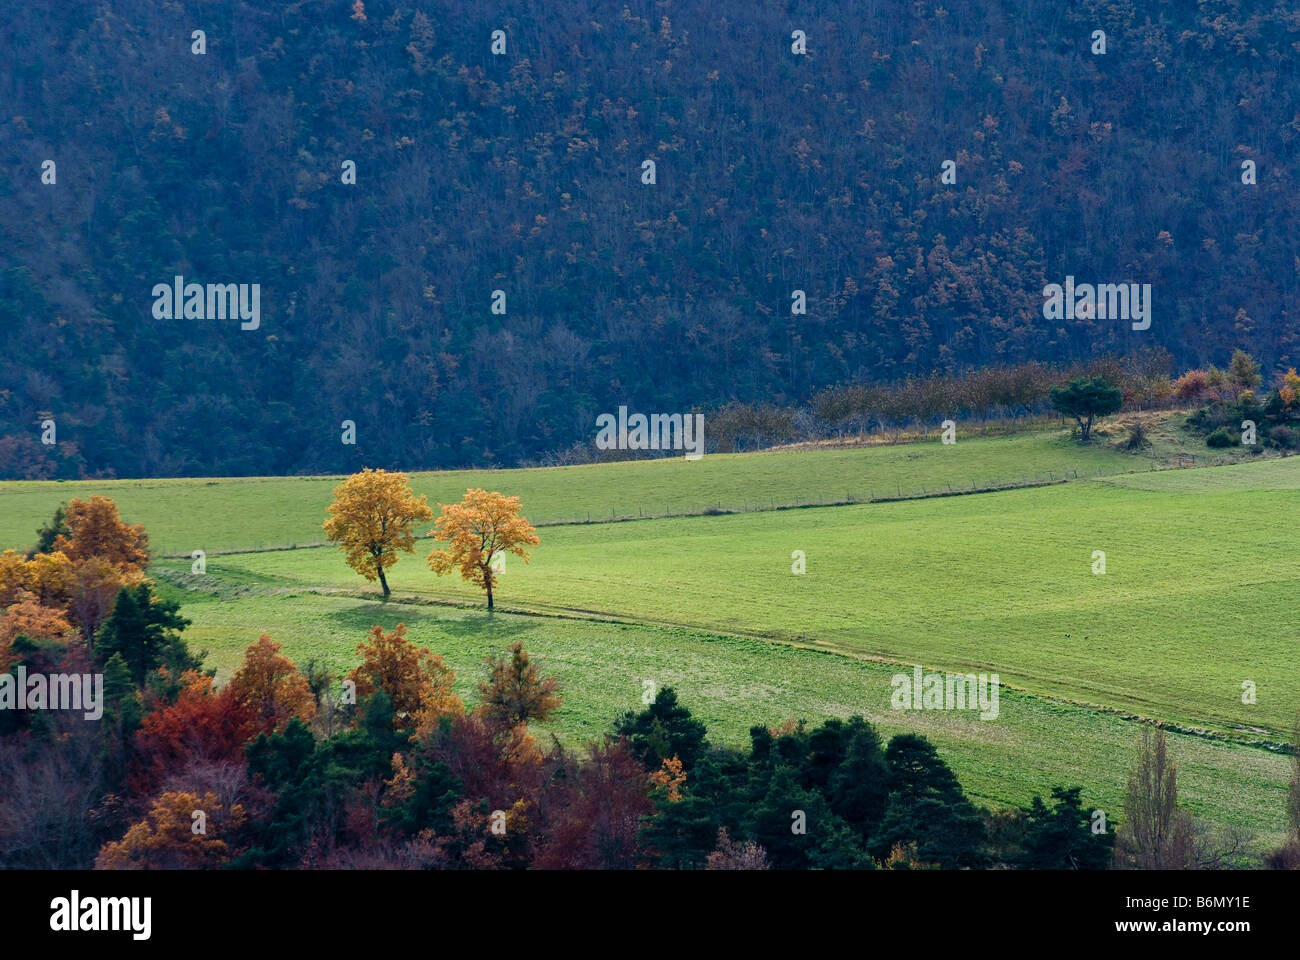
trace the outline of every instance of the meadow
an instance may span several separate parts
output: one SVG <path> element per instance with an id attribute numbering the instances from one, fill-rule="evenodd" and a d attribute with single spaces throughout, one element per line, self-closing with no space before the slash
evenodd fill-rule
<path id="1" fill-rule="evenodd" d="M 433 503 L 458 500 L 466 488 L 475 486 L 521 496 L 531 520 L 539 524 L 764 508 L 820 502 L 856 501 L 1059 479 L 1066 475 L 1094 476 L 1149 469 L 1166 461 L 1178 443 L 1173 438 L 1138 456 L 1101 444 L 1082 447 L 1060 431 L 1039 431 L 1004 436 L 968 437 L 949 447 L 936 441 L 883 446 L 708 455 L 695 462 L 674 458 L 531 469 L 428 472 L 410 473 L 413 489 Z M 147 527 L 155 554 L 189 554 L 194 548 L 212 552 L 320 543 L 323 508 L 342 477 L 253 477 L 249 478 L 0 482 L 0 543 L 25 547 L 60 502 L 99 494 L 114 497 L 123 515 Z"/>
<path id="2" fill-rule="evenodd" d="M 1257 831 L 1263 844 L 1281 835 L 1289 760 L 1275 748 L 1290 736 L 1300 683 L 1294 652 L 1300 536 L 1285 520 L 1300 508 L 1300 458 L 1151 472 L 1179 450 L 1178 432 L 1166 429 L 1146 453 L 1129 454 L 1106 442 L 1080 448 L 1063 430 L 894 446 L 799 450 L 532 470 L 415 474 L 413 487 L 444 503 L 476 485 L 519 495 L 530 520 L 551 523 L 580 513 L 583 522 L 543 527 L 530 564 L 508 557 L 492 616 L 476 589 L 454 577 L 436 578 L 423 562 L 434 541 L 424 539 L 390 571 L 395 598 L 387 603 L 328 546 L 227 553 L 249 545 L 316 541 L 337 477 L 0 484 L 1 541 L 22 547 L 62 499 L 102 492 L 117 499 L 126 520 L 147 525 L 158 553 L 208 549 L 206 573 L 192 573 L 189 559 L 157 559 L 152 572 L 193 623 L 185 635 L 224 680 L 259 633 L 270 633 L 299 664 L 315 659 L 340 672 L 356 663 L 355 647 L 372 624 L 408 623 L 411 637 L 446 657 L 470 702 L 485 658 L 522 638 L 564 685 L 565 706 L 545 730 L 576 746 L 608 732 L 617 713 L 638 707 L 644 682 L 674 686 L 719 743 L 743 744 L 750 726 L 862 713 L 888 733 L 915 730 L 932 737 L 974 797 L 989 805 L 1021 804 L 1056 785 L 1083 785 L 1088 803 L 1117 810 L 1139 717 L 1171 723 L 1184 800 L 1200 816 Z M 946 671 L 998 673 L 1003 685 L 1000 717 L 987 723 L 968 713 L 900 712 L 889 709 L 890 678 L 911 663 Z M 969 495 L 886 500 L 890 496 L 1048 477 L 1065 482 Z M 878 501 L 788 510 L 773 506 L 875 497 Z M 653 501 L 669 516 L 598 523 L 584 519 L 639 517 Z M 1106 574 L 1092 573 L 1097 550 L 1106 552 Z M 1242 703 L 1243 681 L 1255 685 L 1256 703 Z M 805 554 L 806 573 L 792 572 L 795 551 Z"/>
<path id="3" fill-rule="evenodd" d="M 497 597 L 504 609 L 695 628 L 957 671 L 993 672 L 1024 690 L 1252 738 L 1286 739 L 1294 716 L 1300 669 L 1295 659 L 1296 582 L 1300 580 L 1300 533 L 1277 519 L 1300 510 L 1300 489 L 1222 491 L 1215 485 L 1200 495 L 1082 482 L 977 495 L 851 506 L 547 528 L 529 564 L 509 556 Z M 335 590 L 378 593 L 345 565 L 339 551 L 326 547 L 209 558 L 206 577 L 192 577 L 187 560 L 158 564 L 183 584 L 227 582 L 267 591 Z M 469 604 L 482 603 L 477 589 L 454 576 L 435 578 L 422 561 L 434 543 L 422 541 L 390 571 L 390 585 L 401 595 Z M 1242 704 L 1242 682 L 1256 685 L 1257 703 Z M 1106 574 L 1093 574 L 1093 552 L 1106 553 Z M 806 555 L 806 574 L 792 574 L 793 552 Z M 1300 476 L 1300 458 L 1276 463 Z"/>
<path id="4" fill-rule="evenodd" d="M 1139 731 L 1119 715 L 1003 689 L 996 721 L 983 722 L 970 712 L 891 711 L 889 701 L 894 666 L 821 651 L 698 630 L 564 617 L 513 614 L 424 603 L 386 603 L 349 596 L 247 591 L 241 598 L 228 592 L 186 591 L 164 584 L 164 589 L 180 598 L 194 623 L 185 633 L 193 645 L 209 650 L 208 662 L 224 677 L 238 664 L 243 649 L 262 632 L 270 632 L 300 664 L 315 659 L 341 672 L 358 663 L 355 647 L 373 623 L 388 629 L 403 621 L 411 639 L 441 654 L 457 674 L 457 691 L 469 704 L 477 700 L 476 683 L 484 676 L 483 658 L 521 639 L 549 673 L 560 680 L 564 701 L 556 719 L 534 731 L 545 743 L 551 733 L 575 747 L 608 733 L 619 712 L 640 709 L 644 681 L 677 689 L 682 702 L 707 724 L 712 743 L 747 744 L 749 727 L 803 718 L 814 725 L 831 716 L 865 715 L 886 736 L 911 730 L 931 737 L 973 798 L 990 807 L 1025 803 L 1056 785 L 1084 785 L 1086 802 L 1109 812 L 1120 809 L 1128 763 Z M 1238 824 L 1274 840 L 1282 833 L 1289 758 L 1266 750 L 1173 732 L 1170 748 L 1180 765 L 1180 791 L 1190 810 L 1214 822 Z"/>

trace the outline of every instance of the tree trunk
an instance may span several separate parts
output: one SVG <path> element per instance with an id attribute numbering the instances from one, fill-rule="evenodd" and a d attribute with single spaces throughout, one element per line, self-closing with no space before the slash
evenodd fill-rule
<path id="1" fill-rule="evenodd" d="M 493 597 L 493 573 L 489 563 L 484 570 L 484 583 L 487 595 L 488 610 L 492 611 L 494 606 Z"/>
<path id="2" fill-rule="evenodd" d="M 390 589 L 386 581 L 385 575 L 382 566 L 377 566 L 378 577 L 383 591 L 384 600 L 388 599 L 390 595 Z"/>

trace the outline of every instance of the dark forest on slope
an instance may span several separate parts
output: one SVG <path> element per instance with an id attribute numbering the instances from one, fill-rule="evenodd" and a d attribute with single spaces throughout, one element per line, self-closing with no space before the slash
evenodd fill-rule
<path id="1" fill-rule="evenodd" d="M 676 413 L 734 402 L 802 405 L 824 387 L 1035 360 L 1064 362 L 1164 345 L 1179 365 L 1225 364 L 1234 346 L 1260 357 L 1267 377 L 1296 363 L 1300 13 L 1281 2 L 736 2 L 343 2 L 46 2 L 0 4 L 5 65 L 0 92 L 0 477 L 212 475 L 510 464 L 593 437 L 595 416 L 618 408 Z M 1152 326 L 1139 332 L 1122 320 L 1044 320 L 1042 288 L 1070 275 L 1083 282 L 1152 284 Z M 151 288 L 178 275 L 199 283 L 261 283 L 261 328 L 245 332 L 237 320 L 155 320 Z M 59 444 L 42 446 L 39 423 L 56 419 Z M 356 421 L 357 445 L 339 443 L 342 420 Z M 807 315 L 790 315 L 794 289 L 807 291 Z M 1258 185 L 1242 184 L 1242 160 L 1257 163 Z M 794 29 L 807 33 L 807 56 L 790 52 Z M 44 160 L 57 161 L 57 184 L 40 183 Z M 943 161 L 956 160 L 957 184 L 940 182 Z M 207 54 L 190 52 L 194 29 L 206 31 Z M 657 184 L 641 183 L 643 160 L 656 161 Z M 356 161 L 356 185 L 340 182 L 343 161 Z M 1089 50 L 1095 29 L 1106 31 L 1106 55 Z M 490 311 L 496 289 L 507 293 L 505 316 Z M 504 56 L 489 50 L 496 29 L 508 37 Z"/>

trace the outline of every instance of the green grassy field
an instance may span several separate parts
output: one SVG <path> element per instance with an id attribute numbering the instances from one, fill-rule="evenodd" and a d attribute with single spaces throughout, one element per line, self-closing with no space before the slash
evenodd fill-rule
<path id="1" fill-rule="evenodd" d="M 776 505 L 857 500 L 1007 484 L 1061 477 L 1067 473 L 1092 476 L 1147 469 L 1168 454 L 1164 445 L 1138 457 L 1101 445 L 1082 447 L 1059 431 L 984 438 L 971 436 L 946 447 L 937 441 L 891 446 L 707 456 L 690 463 L 681 458 L 525 470 L 412 473 L 412 487 L 432 503 L 459 500 L 466 488 L 478 486 L 520 495 L 534 524 L 701 512 L 710 508 L 743 510 Z M 35 530 L 49 518 L 60 501 L 100 494 L 115 498 L 124 517 L 147 526 L 155 554 L 184 554 L 322 542 L 324 510 L 340 477 L 188 479 L 0 483 L 0 543 L 24 548 L 35 541 Z"/>
<path id="2" fill-rule="evenodd" d="M 1285 739 L 1295 713 L 1300 667 L 1294 657 L 1300 534 L 1277 519 L 1300 509 L 1300 490 L 1290 489 L 1228 493 L 1214 485 L 1200 496 L 1083 483 L 929 500 L 547 529 L 530 565 L 509 557 L 498 600 L 507 607 L 583 616 L 591 614 L 805 643 L 826 649 L 950 669 L 997 671 L 1004 681 L 1035 692 L 1229 732 Z M 329 547 L 212 558 L 208 578 L 284 591 L 322 587 L 355 591 L 374 590 Z M 393 567 L 389 581 L 399 594 L 477 603 L 477 590 L 455 577 L 435 578 L 423 563 L 429 542 Z M 807 574 L 791 574 L 791 553 L 805 551 Z M 1257 684 L 1257 704 L 1240 703 L 1244 680 Z M 1093 550 L 1106 552 L 1107 574 L 1091 573 Z M 159 566 L 184 575 L 188 562 L 166 561 Z M 1276 463 L 1300 476 L 1300 457 Z"/>
<path id="3" fill-rule="evenodd" d="M 1194 812 L 1277 839 L 1283 819 L 1287 758 L 1258 745 L 1286 740 L 1300 700 L 1295 645 L 1300 535 L 1288 521 L 1300 504 L 1300 458 L 1150 472 L 1184 441 L 1162 429 L 1156 447 L 1139 457 L 1102 444 L 1081 448 L 1061 431 L 845 450 L 804 450 L 552 469 L 415 475 L 415 489 L 445 503 L 475 484 L 520 495 L 530 520 L 695 512 L 716 504 L 749 512 L 545 527 L 530 566 L 509 557 L 495 616 L 487 616 L 480 593 L 455 578 L 435 578 L 423 562 L 433 543 L 425 539 L 389 575 L 397 600 L 388 604 L 329 547 L 209 556 L 206 576 L 191 575 L 188 560 L 159 560 L 153 571 L 194 622 L 187 635 L 225 678 L 257 634 L 268 632 L 300 663 L 315 657 L 344 670 L 371 623 L 408 622 L 414 639 L 447 656 L 470 700 L 483 656 L 523 638 L 565 685 L 565 706 L 550 730 L 577 743 L 606 732 L 617 712 L 638 706 L 642 679 L 675 686 L 719 742 L 742 743 L 751 724 L 864 713 L 889 733 L 913 729 L 933 737 L 971 792 L 987 804 L 1019 804 L 1057 784 L 1080 784 L 1091 803 L 1116 807 L 1137 729 L 1129 714 L 1175 723 L 1183 793 Z M 0 485 L 0 543 L 26 546 L 60 500 L 99 492 L 114 496 L 127 520 L 148 525 L 156 551 L 184 553 L 316 540 L 337 477 Z M 998 673 L 1005 686 L 999 719 L 983 723 L 970 714 L 894 712 L 888 708 L 891 675 L 913 662 L 931 669 Z M 881 497 L 1000 483 L 1077 471 L 1068 483 L 990 493 L 803 509 L 755 510 L 756 506 Z M 1107 574 L 1091 573 L 1094 550 L 1106 551 Z M 807 573 L 790 571 L 795 550 L 806 553 Z M 1257 703 L 1240 702 L 1245 680 L 1256 684 Z"/>
<path id="4" fill-rule="evenodd" d="M 1126 488 L 1194 494 L 1217 492 L 1236 493 L 1248 491 L 1291 490 L 1300 489 L 1300 458 L 1292 457 L 1250 463 L 1231 464 L 1211 469 L 1186 469 L 1118 475 L 1104 478 L 1106 483 Z"/>
<path id="5" fill-rule="evenodd" d="M 219 594 L 185 590 L 177 592 L 194 624 L 186 634 L 196 646 L 206 647 L 221 679 L 238 663 L 244 647 L 265 630 L 282 641 L 299 663 L 315 657 L 341 670 L 356 664 L 355 646 L 372 624 L 407 623 L 408 637 L 442 654 L 457 673 L 458 693 L 473 703 L 483 658 L 520 639 L 562 683 L 564 702 L 556 720 L 540 729 L 577 745 L 608 732 L 620 711 L 639 708 L 643 680 L 676 688 L 685 704 L 707 724 L 714 743 L 744 744 L 749 726 L 804 717 L 814 724 L 827 717 L 863 714 L 887 736 L 909 730 L 930 736 L 973 797 L 988 805 L 1022 804 L 1056 784 L 1084 785 L 1089 804 L 1118 811 L 1137 727 L 1115 715 L 1009 691 L 1001 694 L 998 720 L 981 721 L 971 714 L 951 712 L 899 712 L 889 709 L 890 679 L 896 667 L 823 652 L 688 629 L 542 616 L 524 616 L 425 604 L 387 603 L 344 596 L 252 592 L 232 603 L 228 588 Z M 1188 806 L 1201 817 L 1240 824 L 1271 838 L 1281 833 L 1288 758 L 1267 751 L 1175 734 L 1170 745 L 1181 766 L 1180 786 Z"/>

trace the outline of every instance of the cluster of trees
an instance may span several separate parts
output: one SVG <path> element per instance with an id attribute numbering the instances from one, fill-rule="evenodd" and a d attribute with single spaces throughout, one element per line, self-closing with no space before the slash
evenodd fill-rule
<path id="1" fill-rule="evenodd" d="M 123 523 L 113 499 L 97 495 L 87 500 L 74 499 L 56 511 L 50 523 L 38 531 L 38 544 L 24 553 L 9 548 L 0 554 L 0 669 L 7 669 L 20 634 L 30 641 L 65 644 L 76 635 L 94 638 L 121 595 L 144 587 L 144 572 L 149 560 L 147 531 L 141 526 Z"/>
<path id="2" fill-rule="evenodd" d="M 1284 4 L 958 1 L 890 5 L 861 0 L 797 12 L 774 0 L 729 8 L 635 0 L 561 17 L 532 0 L 485 6 L 472 0 L 288 6 L 271 14 L 252 0 L 209 6 L 124 0 L 86 15 L 71 5 L 0 4 L 12 65 L 0 79 L 10 121 L 0 128 L 10 183 L 0 224 L 0 328 L 23 349 L 0 354 L 0 477 L 175 476 L 351 472 L 363 465 L 450 467 L 515 463 L 591 439 L 595 417 L 623 403 L 641 410 L 717 409 L 729 403 L 799 406 L 836 383 L 884 383 L 1033 360 L 1060 364 L 1162 344 L 1185 368 L 1242 346 L 1279 371 L 1296 362 L 1297 275 L 1286 238 L 1300 234 L 1300 197 L 1287 174 L 1297 134 L 1293 62 L 1300 26 Z M 254 332 L 220 320 L 154 320 L 150 289 L 178 274 L 199 282 L 261 283 L 262 325 Z M 1140 333 L 1121 320 L 1043 318 L 1043 286 L 1085 273 L 1090 279 L 1153 284 L 1153 324 Z M 337 442 L 343 419 L 357 424 L 355 447 Z M 56 420 L 58 443 L 42 445 L 39 423 Z M 790 53 L 793 28 L 807 32 L 807 55 Z M 206 30 L 206 54 L 191 54 L 191 30 Z M 643 160 L 657 162 L 657 183 L 641 184 Z M 43 161 L 57 162 L 57 183 L 41 184 Z M 791 313 L 792 291 L 806 292 L 807 314 Z M 1106 30 L 1106 54 L 1091 53 L 1093 30 Z M 489 51 L 495 29 L 508 37 L 504 55 Z M 491 312 L 493 290 L 506 293 L 506 313 Z M 356 162 L 356 184 L 341 182 L 345 160 Z M 940 180 L 943 161 L 955 161 L 956 183 Z M 1257 165 L 1256 184 L 1242 183 L 1244 160 Z"/>
<path id="3" fill-rule="evenodd" d="M 1251 444 L 1257 452 L 1265 446 L 1290 451 L 1300 447 L 1300 405 L 1297 401 L 1297 393 L 1300 389 L 1300 376 L 1293 367 L 1277 377 L 1274 386 L 1261 397 L 1258 392 L 1263 382 L 1259 362 L 1239 348 L 1234 353 L 1226 371 L 1211 365 L 1206 369 L 1190 369 L 1175 383 L 1175 395 L 1182 401 L 1205 404 L 1189 418 L 1189 425 L 1206 433 L 1206 443 L 1212 447 L 1240 446 L 1244 442 Z"/>
<path id="4" fill-rule="evenodd" d="M 328 540 L 338 542 L 348 564 L 368 580 L 379 580 L 385 600 L 392 594 L 385 572 L 397 562 L 400 553 L 414 552 L 415 525 L 433 518 L 425 496 L 415 497 L 405 473 L 365 468 L 336 487 L 324 526 Z M 445 549 L 435 549 L 426 560 L 429 567 L 439 576 L 455 571 L 485 591 L 489 610 L 494 608 L 494 591 L 499 573 L 496 563 L 512 553 L 529 563 L 530 553 L 524 548 L 541 542 L 532 525 L 520 513 L 520 499 L 476 488 L 467 490 L 460 504 L 441 504 L 432 538 L 448 543 Z"/>
<path id="5" fill-rule="evenodd" d="M 747 751 L 708 746 L 703 725 L 692 719 L 670 690 L 664 690 L 645 712 L 623 716 L 616 725 L 647 769 L 662 765 L 658 780 L 665 788 L 654 791 L 655 813 L 642 835 L 661 867 L 744 869 L 759 864 L 779 869 L 976 869 L 996 866 L 1049 869 L 1100 869 L 1109 865 L 1113 835 L 1093 833 L 1077 789 L 1054 789 L 1050 805 L 1035 797 L 1032 807 L 994 817 L 971 804 L 954 775 L 924 736 L 900 734 L 884 745 L 871 725 L 860 717 L 830 720 L 811 730 L 802 721 L 774 729 L 752 727 Z M 996 819 L 999 844 L 992 844 L 991 828 Z"/>
<path id="6" fill-rule="evenodd" d="M 880 433 L 899 441 L 905 431 L 927 434 L 947 419 L 987 426 L 990 420 L 1012 421 L 1055 413 L 1076 420 L 1082 441 L 1088 441 L 1095 418 L 1124 410 L 1154 410 L 1188 404 L 1202 398 L 1190 385 L 1205 385 L 1207 377 L 1229 383 L 1229 372 L 1194 370 L 1172 379 L 1173 355 L 1163 347 L 1150 347 L 1123 359 L 1110 355 L 1068 364 L 1031 361 L 954 373 L 933 373 L 892 383 L 857 383 L 822 390 L 805 406 L 729 403 L 707 414 L 707 444 L 710 451 L 737 452 L 785 444 Z M 639 456 L 638 452 L 593 450 L 590 444 L 579 444 L 536 460 L 546 466 Z"/>
<path id="7" fill-rule="evenodd" d="M 1034 361 L 955 374 L 934 374 L 891 385 L 856 385 L 824 391 L 816 397 L 810 411 L 816 423 L 824 424 L 827 432 L 899 431 L 911 426 L 933 426 L 945 419 L 981 421 L 994 418 L 1014 418 L 1041 415 L 1055 408 L 1051 392 L 1066 382 L 1100 378 L 1119 389 L 1124 405 L 1152 409 L 1168 404 L 1173 393 L 1169 377 L 1173 356 L 1161 347 L 1142 350 L 1125 360 L 1106 355 L 1084 363 L 1054 364 Z"/>
<path id="8" fill-rule="evenodd" d="M 283 868 L 340 867 L 472 869 L 545 868 L 819 869 L 1066 869 L 1206 867 L 1233 863 L 1246 836 L 1206 832 L 1177 802 L 1177 773 L 1160 730 L 1144 730 L 1121 817 L 1102 824 L 1076 788 L 1056 787 L 1024 808 L 988 812 L 975 806 L 925 737 L 901 733 L 885 743 L 863 718 L 752 728 L 745 749 L 710 744 L 706 727 L 665 687 L 642 709 L 617 716 L 609 733 L 579 750 L 539 743 L 532 727 L 552 719 L 563 702 L 559 690 L 519 641 L 488 661 L 473 707 L 460 699 L 454 673 L 440 656 L 408 639 L 403 623 L 388 631 L 376 624 L 356 649 L 358 663 L 342 678 L 315 661 L 299 669 L 266 634 L 247 648 L 242 663 L 220 689 L 181 636 L 188 622 L 140 576 L 120 585 L 108 617 L 94 630 L 37 573 L 60 563 L 34 548 L 28 559 L 9 551 L 2 567 L 8 604 L 0 614 L 0 670 L 34 673 L 102 672 L 102 718 L 54 710 L 0 711 L 0 867 Z M 147 560 L 145 531 L 121 522 L 111 501 L 74 502 L 41 533 L 41 542 L 76 565 L 90 553 L 120 570 Z M 1290 839 L 1268 862 L 1281 868 L 1300 865 L 1300 802 L 1292 802 Z M 1290 792 L 1300 798 L 1300 758 Z"/>
<path id="9" fill-rule="evenodd" d="M 100 844 L 122 823 L 133 782 L 146 775 L 139 761 L 155 749 L 142 731 L 152 720 L 151 706 L 176 699 L 189 687 L 203 657 L 191 653 L 179 635 L 187 624 L 175 603 L 158 598 L 144 573 L 149 560 L 147 531 L 123 522 L 112 499 L 96 496 L 87 501 L 74 499 L 38 532 L 38 543 L 24 554 L 12 549 L 0 554 L 0 670 L 12 674 L 11 690 L 21 689 L 18 676 L 102 675 L 101 716 L 89 721 L 82 710 L 6 709 L 0 711 L 0 840 L 8 863 L 25 866 L 54 867 L 90 864 Z M 238 721 L 214 713 L 211 719 L 217 725 Z"/>
<path id="10" fill-rule="evenodd" d="M 1108 863 L 1111 838 L 1092 834 L 1076 790 L 1054 792 L 1051 806 L 1038 801 L 1002 825 L 999 861 L 990 854 L 985 820 L 927 740 L 907 734 L 884 745 L 863 719 L 753 730 L 748 751 L 710 746 L 705 728 L 665 687 L 645 709 L 618 717 L 610 734 L 576 754 L 556 742 L 544 751 L 529 728 L 551 717 L 562 703 L 554 678 L 544 677 L 520 642 L 489 663 L 477 706 L 469 710 L 455 692 L 455 676 L 439 656 L 410 642 L 401 623 L 389 633 L 377 625 L 357 648 L 361 661 L 339 684 L 315 665 L 302 673 L 266 635 L 248 648 L 241 665 L 221 689 L 192 663 L 184 670 L 149 651 L 142 623 L 168 619 L 122 605 L 103 628 L 126 640 L 149 672 L 141 680 L 132 669 L 111 668 L 103 725 L 26 714 L 0 742 L 4 760 L 0 860 L 7 866 L 131 868 L 302 867 L 425 868 L 977 868 L 999 863 L 1026 867 L 1099 868 Z M 172 619 L 162 627 L 174 646 L 183 623 Z M 167 606 L 149 597 L 151 610 L 165 614 Z"/>

